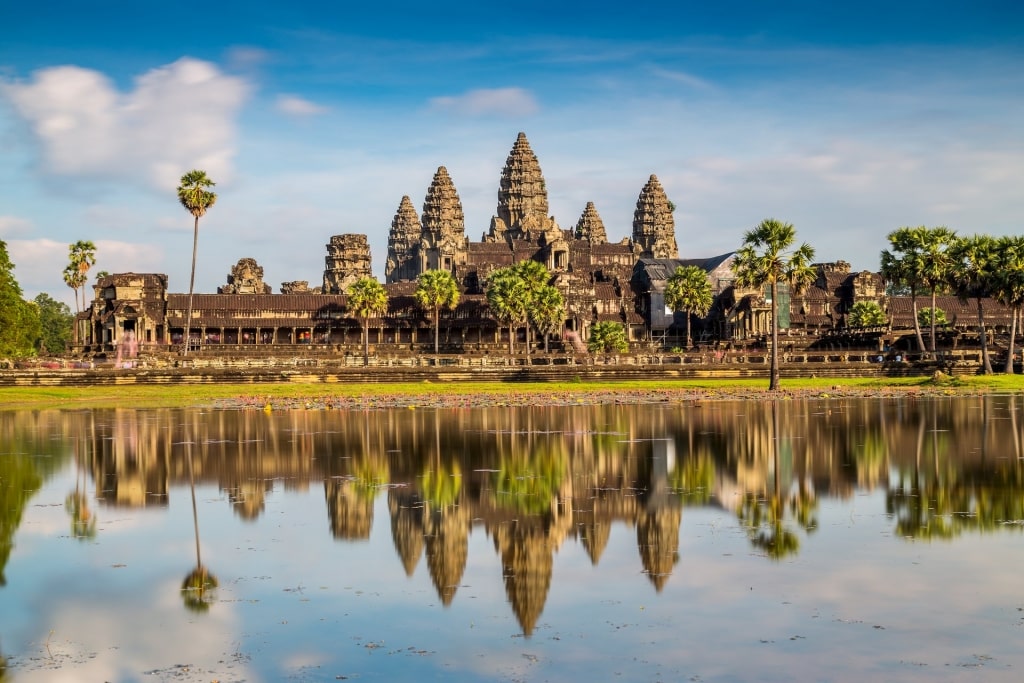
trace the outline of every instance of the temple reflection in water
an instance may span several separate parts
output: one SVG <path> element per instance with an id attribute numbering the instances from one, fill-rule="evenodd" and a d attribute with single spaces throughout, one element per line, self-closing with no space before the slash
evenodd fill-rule
<path id="1" fill-rule="evenodd" d="M 423 562 L 443 606 L 457 600 L 473 533 L 487 534 L 500 561 L 505 592 L 524 634 L 531 634 L 548 598 L 555 555 L 571 538 L 595 566 L 600 562 L 614 523 L 635 528 L 638 566 L 660 592 L 678 565 L 683 508 L 707 505 L 727 511 L 747 533 L 753 551 L 775 561 L 795 553 L 817 528 L 819 500 L 881 490 L 896 538 L 933 539 L 996 529 L 1020 530 L 1024 512 L 1019 414 L 1024 402 L 1014 396 L 979 396 L 966 399 L 817 399 L 808 401 L 710 402 L 649 406 L 532 407 L 464 410 L 310 411 L 130 410 L 0 413 L 0 442 L 11 453 L 53 454 L 50 470 L 59 466 L 61 453 L 73 458 L 83 473 L 67 503 L 75 535 L 95 534 L 95 516 L 106 508 L 166 506 L 170 495 L 188 495 L 187 449 L 192 451 L 195 485 L 217 486 L 239 517 L 257 522 L 269 498 L 285 490 L 312 493 L 324 486 L 326 535 L 344 543 L 370 538 L 377 501 L 384 495 L 397 560 L 410 577 Z M 16 517 L 0 539 L 0 578 L 17 524 Z"/>

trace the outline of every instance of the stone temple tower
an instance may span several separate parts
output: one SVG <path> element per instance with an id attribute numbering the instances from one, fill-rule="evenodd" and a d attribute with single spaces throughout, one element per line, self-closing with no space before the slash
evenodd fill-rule
<path id="1" fill-rule="evenodd" d="M 675 235 L 674 218 L 665 192 L 656 176 L 652 174 L 638 197 L 634 215 L 632 237 L 635 255 L 639 258 L 678 258 L 678 250 Z"/>
<path id="2" fill-rule="evenodd" d="M 507 239 L 537 239 L 541 233 L 551 233 L 553 239 L 558 227 L 550 216 L 546 186 L 537 157 L 532 150 L 524 133 L 520 132 L 503 168 L 498 195 L 497 215 L 492 220 L 487 241 L 503 241 Z"/>
<path id="3" fill-rule="evenodd" d="M 402 197 L 402 199 L 393 220 L 388 240 L 388 252 L 385 273 L 386 283 L 415 280 L 418 275 L 420 242 L 423 230 L 419 217 L 408 195 Z"/>
<path id="4" fill-rule="evenodd" d="M 574 233 L 576 238 L 588 241 L 594 244 L 607 244 L 607 238 L 606 230 L 602 220 L 593 202 L 588 202 L 576 226 Z"/>
<path id="5" fill-rule="evenodd" d="M 455 187 L 445 167 L 441 165 L 436 172 L 424 202 L 422 214 L 422 230 L 419 249 L 419 272 L 438 269 L 454 272 L 456 267 L 465 264 L 467 249 L 463 208 Z"/>
<path id="6" fill-rule="evenodd" d="M 343 294 L 348 287 L 363 277 L 371 277 L 371 257 L 367 237 L 360 234 L 333 235 L 326 247 L 327 251 L 322 289 L 323 294 Z"/>

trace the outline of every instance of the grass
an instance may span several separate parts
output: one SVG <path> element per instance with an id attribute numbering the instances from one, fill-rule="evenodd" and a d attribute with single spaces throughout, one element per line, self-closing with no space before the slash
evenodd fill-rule
<path id="1" fill-rule="evenodd" d="M 435 397 L 467 395 L 501 398 L 511 393 L 524 394 L 604 393 L 650 391 L 701 391 L 744 394 L 766 392 L 767 382 L 763 379 L 686 379 L 678 380 L 523 383 L 488 382 L 460 383 L 430 383 L 334 384 L 312 383 L 159 385 L 130 385 L 79 387 L 0 387 L 0 409 L 182 407 L 208 406 L 219 400 L 314 400 L 335 397 L 344 398 Z M 873 392 L 883 390 L 945 390 L 964 393 L 983 392 L 1003 393 L 1024 391 L 1024 375 L 994 375 L 990 376 L 919 378 L 795 378 L 782 380 L 782 391 L 800 392 L 837 390 Z"/>

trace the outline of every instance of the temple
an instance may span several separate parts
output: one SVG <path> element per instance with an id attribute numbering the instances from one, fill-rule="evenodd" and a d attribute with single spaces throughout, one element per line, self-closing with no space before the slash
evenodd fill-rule
<path id="1" fill-rule="evenodd" d="M 574 225 L 564 230 L 550 213 L 547 186 L 538 159 L 524 133 L 519 133 L 500 172 L 495 213 L 478 241 L 470 240 L 456 182 L 444 165 L 436 170 L 418 214 L 410 196 L 402 196 L 389 228 L 384 272 L 389 311 L 366 324 L 377 351 L 426 353 L 433 335 L 429 317 L 413 300 L 418 276 L 437 268 L 452 273 L 461 291 L 456 309 L 442 312 L 442 353 L 503 353 L 510 336 L 540 349 L 539 334 L 525 326 L 511 332 L 490 313 L 485 296 L 488 279 L 495 270 L 531 259 L 545 265 L 565 302 L 564 324 L 555 339 L 555 350 L 582 353 L 591 325 L 605 321 L 620 323 L 636 348 L 666 348 L 679 344 L 685 315 L 665 308 L 664 292 L 668 279 L 678 266 L 695 265 L 706 271 L 715 301 L 707 316 L 690 320 L 695 339 L 702 343 L 742 343 L 763 338 L 771 329 L 770 305 L 765 292 L 740 289 L 735 282 L 732 253 L 706 257 L 680 258 L 673 205 L 656 175 L 651 174 L 638 193 L 629 237 L 612 242 L 595 203 L 587 201 Z M 328 239 L 321 287 L 310 288 L 307 281 L 282 281 L 280 293 L 273 295 L 255 258 L 239 259 L 216 294 L 195 294 L 191 331 L 185 335 L 188 295 L 169 292 L 166 275 L 126 273 L 103 276 L 95 283 L 93 304 L 77 318 L 75 352 L 86 354 L 109 353 L 130 330 L 144 350 L 172 349 L 188 337 L 198 348 L 253 354 L 255 348 L 305 345 L 336 353 L 360 342 L 361 325 L 347 310 L 345 292 L 357 279 L 372 277 L 370 248 L 366 234 L 340 234 Z M 801 335 L 822 335 L 843 328 L 852 305 L 861 301 L 874 301 L 890 314 L 891 325 L 912 327 L 912 316 L 903 305 L 891 305 L 879 273 L 853 272 L 847 262 L 818 264 L 818 279 L 805 291 L 791 295 L 784 287 L 780 293 L 780 328 Z M 970 320 L 967 305 L 945 297 L 943 309 Z"/>

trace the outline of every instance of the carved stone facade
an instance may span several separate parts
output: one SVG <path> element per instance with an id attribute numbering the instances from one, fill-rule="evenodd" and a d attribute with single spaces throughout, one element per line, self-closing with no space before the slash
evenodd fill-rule
<path id="1" fill-rule="evenodd" d="M 674 259 L 679 257 L 675 234 L 675 228 L 671 205 L 661 184 L 656 176 L 652 174 L 640 193 L 634 214 L 632 239 L 634 244 L 634 251 L 639 258 Z"/>
<path id="2" fill-rule="evenodd" d="M 308 281 L 304 280 L 300 281 L 282 282 L 281 287 L 281 294 L 302 294 L 319 293 L 314 290 L 311 290 L 308 285 Z"/>
<path id="3" fill-rule="evenodd" d="M 454 271 L 455 267 L 464 263 L 467 244 L 463 208 L 454 184 L 445 167 L 441 166 L 436 171 L 424 202 L 422 214 L 422 231 L 419 250 L 420 273 L 429 270 L 439 270 Z"/>
<path id="4" fill-rule="evenodd" d="M 388 254 L 385 271 L 386 282 L 402 281 L 415 279 L 419 270 L 419 249 L 423 228 L 409 195 L 404 195 L 401 201 L 392 223 L 388 241 Z"/>
<path id="5" fill-rule="evenodd" d="M 333 235 L 326 246 L 327 252 L 323 277 L 322 294 L 342 294 L 352 284 L 363 277 L 372 277 L 370 249 L 366 235 L 356 234 Z"/>
<path id="6" fill-rule="evenodd" d="M 231 272 L 227 277 L 227 284 L 218 288 L 217 293 L 222 294 L 268 294 L 272 292 L 272 288 L 263 282 L 264 269 L 257 263 L 255 259 L 246 257 L 239 260 L 236 265 L 231 268 Z"/>
<path id="7" fill-rule="evenodd" d="M 607 243 L 607 236 L 605 227 L 601 218 L 597 211 L 593 202 L 588 202 L 580 218 L 577 223 L 574 236 L 578 239 L 589 241 L 593 244 L 603 244 Z"/>

